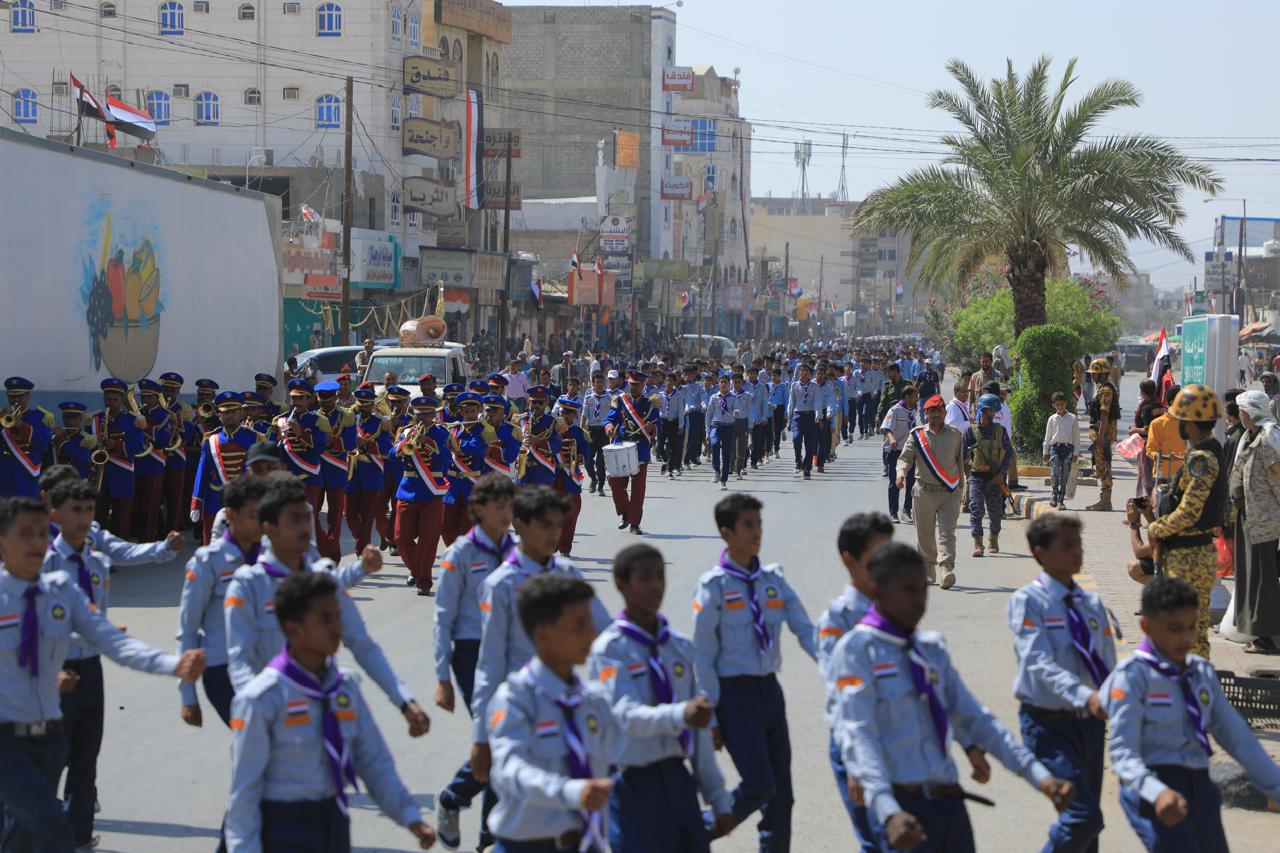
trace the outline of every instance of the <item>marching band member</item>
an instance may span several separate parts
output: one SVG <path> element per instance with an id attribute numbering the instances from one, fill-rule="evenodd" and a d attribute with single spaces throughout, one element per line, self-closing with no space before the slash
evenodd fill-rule
<path id="1" fill-rule="evenodd" d="M 81 478 L 88 479 L 92 476 L 94 466 L 92 461 L 93 451 L 97 446 L 96 439 L 82 429 L 86 407 L 83 403 L 69 401 L 58 404 L 62 419 L 62 429 L 53 435 L 51 442 L 52 458 L 54 465 L 69 465 L 75 468 Z"/>
<path id="2" fill-rule="evenodd" d="M 392 556 L 400 556 L 395 537 L 396 508 L 395 497 L 404 471 L 402 459 L 394 453 L 386 453 L 383 468 L 383 487 L 377 498 L 374 510 L 375 525 L 380 537 L 379 550 L 385 550 L 390 547 Z M 394 440 L 402 428 L 408 425 L 412 418 L 407 412 L 410 396 L 408 390 L 396 385 L 389 385 L 384 388 L 387 403 L 391 412 L 384 431 Z"/>
<path id="3" fill-rule="evenodd" d="M 325 529 L 316 528 L 317 544 L 322 555 L 337 562 L 341 557 L 341 536 L 342 520 L 345 514 L 348 460 L 348 454 L 356 445 L 355 417 L 350 410 L 340 405 L 341 382 L 322 382 L 315 386 L 319 407 L 319 419 L 328 423 L 327 440 L 321 456 L 321 481 L 327 513 Z"/>
<path id="4" fill-rule="evenodd" d="M 375 410 L 376 394 L 372 387 L 362 386 L 353 393 L 359 407 L 353 413 L 357 437 L 355 446 L 348 454 L 348 484 L 346 492 L 346 520 L 355 542 L 355 553 L 359 554 L 371 540 L 377 502 L 382 492 L 387 454 L 391 449 L 394 437 L 388 420 Z"/>
<path id="5" fill-rule="evenodd" d="M 628 389 L 614 399 L 606 421 L 606 434 L 616 443 L 631 441 L 636 442 L 640 465 L 638 473 L 630 478 L 628 491 L 628 477 L 608 477 L 616 512 L 620 516 L 619 530 L 630 526 L 631 532 L 640 535 L 648 464 L 650 460 L 652 443 L 656 437 L 656 410 L 642 392 L 646 377 L 641 371 L 628 371 Z"/>
<path id="6" fill-rule="evenodd" d="M 171 443 L 166 450 L 166 461 L 163 485 L 163 496 L 166 529 L 173 531 L 181 531 L 187 528 L 189 507 L 194 483 L 196 457 L 203 434 L 194 423 L 196 414 L 191 407 L 181 402 L 180 395 L 185 379 L 177 372 L 165 372 L 160 375 L 162 390 L 162 403 L 170 418 Z"/>
<path id="7" fill-rule="evenodd" d="M 397 503 L 395 535 L 398 546 L 419 595 L 430 596 L 434 585 L 432 573 L 443 525 L 444 513 L 444 498 L 450 491 L 450 481 L 447 476 L 452 463 L 449 432 L 447 428 L 435 422 L 439 401 L 434 397 L 419 396 L 412 399 L 414 421 L 398 433 L 392 454 L 403 459 L 403 475 L 396 495 Z"/>
<path id="8" fill-rule="evenodd" d="M 243 472 L 248 451 L 262 436 L 243 425 L 242 397 L 238 392 L 226 391 L 218 394 L 215 404 L 221 423 L 221 428 L 208 434 L 204 439 L 196 476 L 196 485 L 190 509 L 190 518 L 193 523 L 202 523 L 202 540 L 204 545 L 209 545 L 215 515 L 222 506 L 221 492 L 224 486 Z"/>
<path id="9" fill-rule="evenodd" d="M 556 428 L 562 443 L 556 457 L 559 467 L 555 483 L 556 490 L 568 497 L 571 503 L 571 510 L 566 516 L 559 543 L 559 552 L 566 557 L 570 557 L 577 522 L 581 509 L 582 482 L 586 478 L 581 465 L 590 452 L 590 444 L 584 431 L 577 421 L 581 404 L 567 396 L 562 396 L 558 400 L 562 421 Z"/>
<path id="10" fill-rule="evenodd" d="M 517 461 L 517 480 L 523 485 L 553 485 L 556 479 L 557 467 L 556 456 L 559 452 L 560 438 L 556 433 L 554 420 L 548 412 L 548 389 L 541 384 L 528 387 L 527 396 L 529 411 L 520 418 L 519 425 L 523 435 L 521 454 Z"/>
<path id="11" fill-rule="evenodd" d="M 90 428 L 99 445 L 110 455 L 99 471 L 100 487 L 96 516 L 97 522 L 121 538 L 129 536 L 132 519 L 132 507 L 135 494 L 134 457 L 143 452 L 146 440 L 135 415 L 124 410 L 127 386 L 123 381 L 112 377 L 100 382 L 104 400 L 104 409 L 93 416 Z"/>
<path id="12" fill-rule="evenodd" d="M 161 517 L 160 509 L 167 463 L 166 450 L 174 439 L 170 412 L 161 405 L 161 384 L 144 378 L 137 384 L 145 424 L 143 431 L 148 443 L 143 452 L 135 461 L 135 496 L 133 535 L 139 541 L 148 542 L 156 539 Z"/>
<path id="13" fill-rule="evenodd" d="M 449 491 L 444 500 L 445 507 L 442 535 L 446 545 L 451 545 L 456 538 L 468 529 L 467 502 L 473 482 L 483 473 L 488 446 L 483 436 L 483 426 L 479 418 L 482 397 L 478 394 L 469 391 L 459 394 L 455 401 L 461 420 L 454 426 L 450 441 L 452 460 Z"/>
<path id="14" fill-rule="evenodd" d="M 256 393 L 262 397 L 263 401 L 262 413 L 264 420 L 273 421 L 281 412 L 281 407 L 272 400 L 278 383 L 274 375 L 267 373 L 259 373 L 254 376 Z"/>
<path id="15" fill-rule="evenodd" d="M 35 497 L 39 496 L 39 479 L 43 461 L 53 435 L 54 420 L 52 414 L 40 408 L 31 409 L 29 403 L 34 383 L 22 377 L 13 376 L 5 380 L 9 406 L 0 416 L 0 496 L 14 496 Z"/>

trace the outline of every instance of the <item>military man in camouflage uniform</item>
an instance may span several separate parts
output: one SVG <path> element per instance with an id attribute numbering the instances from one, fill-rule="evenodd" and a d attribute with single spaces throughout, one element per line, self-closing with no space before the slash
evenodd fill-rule
<path id="1" fill-rule="evenodd" d="M 1087 507 L 1086 511 L 1111 511 L 1112 475 L 1111 471 L 1112 447 L 1117 439 L 1117 426 L 1120 414 L 1118 389 L 1110 380 L 1111 366 L 1105 358 L 1097 358 L 1090 364 L 1089 371 L 1097 388 L 1093 401 L 1089 404 L 1090 426 L 1090 438 L 1093 443 L 1092 455 L 1094 471 L 1101 489 L 1099 501 Z"/>
<path id="2" fill-rule="evenodd" d="M 1179 421 L 1180 434 L 1191 445 L 1171 496 L 1171 509 L 1157 519 L 1149 506 L 1143 508 L 1149 522 L 1149 534 L 1156 543 L 1155 551 L 1159 572 L 1187 581 L 1195 590 L 1199 599 L 1196 640 L 1192 652 L 1207 659 L 1210 653 L 1208 638 L 1210 596 L 1215 583 L 1217 554 L 1214 544 L 1215 529 L 1222 527 L 1226 505 L 1228 474 L 1222 446 L 1213 434 L 1214 426 L 1224 413 L 1217 395 L 1205 385 L 1193 384 L 1182 387 L 1169 408 L 1168 415 Z"/>

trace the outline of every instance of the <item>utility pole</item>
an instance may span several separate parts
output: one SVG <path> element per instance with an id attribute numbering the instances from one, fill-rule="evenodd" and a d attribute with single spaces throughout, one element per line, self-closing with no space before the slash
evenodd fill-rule
<path id="1" fill-rule="evenodd" d="M 1245 226 L 1247 219 L 1247 203 L 1246 199 L 1241 199 L 1242 205 L 1242 214 L 1239 231 L 1239 241 L 1237 257 L 1236 291 L 1240 297 L 1239 312 L 1240 321 L 1243 328 L 1245 311 L 1244 300 L 1244 263 L 1245 241 Z M 1227 305 L 1224 291 L 1224 310 Z M 1225 288 L 1225 276 L 1224 278 L 1224 290 Z"/>
<path id="2" fill-rule="evenodd" d="M 784 248 L 784 292 L 781 298 L 780 304 L 782 305 L 784 318 L 789 319 L 789 315 L 786 309 L 787 304 L 787 300 L 790 296 L 789 281 L 790 283 L 789 266 L 789 242 L 786 242 Z M 785 333 L 785 325 L 784 327 L 784 335 Z"/>
<path id="3" fill-rule="evenodd" d="M 353 77 L 347 76 L 345 86 L 344 118 L 345 122 L 343 167 L 344 173 L 342 219 L 342 252 L 340 322 L 340 339 L 337 344 L 344 347 L 350 343 L 350 284 L 351 262 L 351 234 L 354 204 L 352 151 L 353 131 Z"/>
<path id="4" fill-rule="evenodd" d="M 500 354 L 506 346 L 507 332 L 507 309 L 510 291 L 512 264 L 510 253 L 510 210 L 512 183 L 512 134 L 508 133 L 505 148 L 505 173 L 503 235 L 503 251 L 506 256 L 506 262 L 503 288 L 499 295 L 499 315 L 498 348 Z"/>
<path id="5" fill-rule="evenodd" d="M 824 280 L 824 267 L 825 255 L 820 255 L 819 290 L 818 299 L 819 303 L 818 316 L 818 324 L 821 326 L 824 307 L 823 304 Z"/>

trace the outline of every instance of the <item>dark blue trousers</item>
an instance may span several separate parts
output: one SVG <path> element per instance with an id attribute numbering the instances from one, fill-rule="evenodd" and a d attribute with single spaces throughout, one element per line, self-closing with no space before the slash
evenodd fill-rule
<path id="1" fill-rule="evenodd" d="M 711 424 L 711 445 L 712 461 L 717 479 L 722 483 L 727 482 L 728 478 L 734 467 L 735 431 L 735 424 Z"/>
<path id="2" fill-rule="evenodd" d="M 692 465 L 700 462 L 701 453 L 705 437 L 705 414 L 700 411 L 690 411 L 687 416 L 687 427 L 688 433 L 685 445 L 685 454 L 684 463 Z"/>
<path id="3" fill-rule="evenodd" d="M 1121 805 L 1131 825 L 1147 850 L 1153 853 L 1227 853 L 1228 846 L 1221 820 L 1221 798 L 1219 790 L 1209 777 L 1208 771 L 1169 765 L 1150 766 L 1161 781 L 1184 796 L 1188 803 L 1189 815 L 1173 827 L 1166 826 L 1158 819 L 1152 805 L 1142 800 L 1135 791 L 1127 787 L 1121 789 Z"/>
<path id="4" fill-rule="evenodd" d="M 57 785 L 66 761 L 66 743 L 61 734 L 37 738 L 20 738 L 0 734 L 0 818 L 0 850 L 16 853 L 33 853 L 37 851 L 55 851 L 59 853 L 71 853 L 75 847 L 71 826 L 57 794 Z"/>
<path id="5" fill-rule="evenodd" d="M 461 765 L 453 778 L 440 794 L 440 803 L 448 808 L 461 809 L 468 808 L 475 797 L 483 793 L 480 836 L 482 844 L 493 844 L 493 839 L 487 825 L 487 819 L 497 800 L 496 796 L 488 785 L 475 779 L 468 759 Z M 469 714 L 470 712 L 480 640 L 454 640 L 451 658 L 451 669 Z"/>
<path id="6" fill-rule="evenodd" d="M 812 469 L 813 458 L 818 450 L 818 429 L 814 412 L 795 412 L 798 433 L 793 439 L 793 446 L 796 458 L 796 466 L 802 469 L 805 474 L 809 474 Z"/>
<path id="7" fill-rule="evenodd" d="M 226 664 L 207 667 L 203 674 L 202 681 L 206 697 L 224 723 L 229 726 L 231 702 L 234 696 L 234 689 L 229 679 L 228 668 Z"/>
<path id="8" fill-rule="evenodd" d="M 856 804 L 850 796 L 848 788 L 848 777 L 842 754 L 833 736 L 829 742 L 829 758 L 840 796 L 851 819 L 859 852 L 864 853 L 878 853 L 869 811 L 866 807 Z"/>
<path id="9" fill-rule="evenodd" d="M 64 735 L 67 745 L 67 774 L 64 786 L 64 798 L 76 845 L 85 845 L 92 839 L 94 823 L 94 805 L 96 801 L 96 767 L 103 737 L 105 704 L 102 664 L 99 656 L 65 661 L 64 668 L 79 674 L 79 680 L 71 692 L 61 695 Z"/>
<path id="10" fill-rule="evenodd" d="M 816 452 L 818 461 L 818 469 L 824 468 L 830 454 L 831 448 L 831 424 L 829 420 L 825 419 L 815 420 L 815 434 L 817 446 Z"/>
<path id="11" fill-rule="evenodd" d="M 886 466 L 889 473 L 888 492 L 888 502 L 890 515 L 898 515 L 900 494 L 906 492 L 902 496 L 902 508 L 908 513 L 912 512 L 913 498 L 913 488 L 915 480 L 914 465 L 908 469 L 906 476 L 905 489 L 899 490 L 896 484 L 897 468 L 897 462 L 901 454 L 901 450 L 890 450 L 886 458 Z"/>
<path id="12" fill-rule="evenodd" d="M 1075 799 L 1049 831 L 1049 838 L 1041 853 L 1097 853 L 1099 836 L 1104 826 L 1100 803 L 1104 771 L 1105 737 L 1105 723 L 1095 718 L 1037 721 L 1024 705 L 1020 712 L 1021 729 L 1025 746 L 1057 777 L 1072 782 L 1075 787 Z"/>
<path id="13" fill-rule="evenodd" d="M 791 773 L 791 750 L 784 695 L 774 675 L 764 676 L 736 676 L 721 679 L 721 696 L 716 711 L 724 743 L 741 778 L 740 784 L 732 793 L 734 817 L 739 824 L 757 810 L 762 812 L 758 827 L 760 853 L 785 853 L 790 850 L 792 809 L 794 800 Z"/>
<path id="14" fill-rule="evenodd" d="M 860 435 L 866 436 L 878 433 L 879 424 L 875 422 L 879 399 L 879 393 L 866 393 L 859 399 L 860 409 Z"/>
<path id="15" fill-rule="evenodd" d="M 264 800 L 261 804 L 262 824 L 262 848 L 265 853 L 348 853 L 351 849 L 349 820 L 342 812 L 335 798 L 330 800 L 289 802 Z"/>
<path id="16" fill-rule="evenodd" d="M 929 799 L 919 795 L 895 796 L 903 810 L 916 817 L 925 831 L 926 842 L 906 853 L 977 853 L 971 824 L 963 799 L 956 797 L 944 797 Z M 882 853 L 904 853 L 890 847 L 882 824 L 875 820 L 875 830 L 879 847 Z"/>
<path id="17" fill-rule="evenodd" d="M 670 758 L 642 767 L 628 767 L 615 776 L 615 785 L 609 798 L 609 841 L 612 853 L 647 853 L 660 850 L 666 853 L 707 853 L 710 848 L 709 834 L 704 824 L 695 783 L 682 759 Z"/>

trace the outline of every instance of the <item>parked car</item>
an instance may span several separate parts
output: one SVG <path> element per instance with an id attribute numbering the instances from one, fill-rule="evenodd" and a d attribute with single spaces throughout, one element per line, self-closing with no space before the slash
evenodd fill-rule
<path id="1" fill-rule="evenodd" d="M 735 344 L 727 337 L 711 335 L 683 334 L 681 339 L 686 357 L 710 358 L 713 349 L 719 349 L 719 356 L 721 364 L 731 364 L 737 361 L 738 351 Z"/>
<path id="2" fill-rule="evenodd" d="M 319 348 L 305 351 L 297 355 L 298 375 L 308 377 L 312 382 L 333 381 L 342 373 L 350 373 L 355 376 L 356 355 L 363 349 L 359 346 L 338 346 Z"/>

